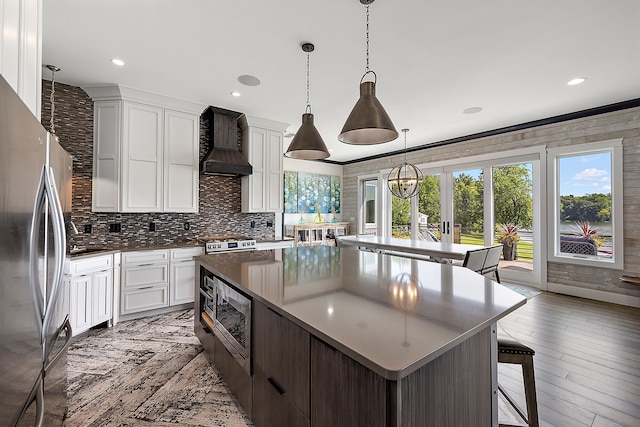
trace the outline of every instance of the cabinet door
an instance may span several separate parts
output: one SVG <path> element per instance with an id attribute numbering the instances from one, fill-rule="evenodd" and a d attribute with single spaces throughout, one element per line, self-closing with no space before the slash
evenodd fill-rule
<path id="1" fill-rule="evenodd" d="M 125 102 L 124 106 L 122 155 L 123 159 L 122 182 L 122 212 L 161 212 L 163 207 L 162 196 L 163 130 L 163 109 L 129 102 Z"/>
<path id="2" fill-rule="evenodd" d="M 195 266 L 195 261 L 185 261 L 171 264 L 170 293 L 170 305 L 174 305 L 194 302 Z"/>
<path id="3" fill-rule="evenodd" d="M 100 272 L 94 274 L 92 280 L 92 326 L 93 326 L 106 321 L 110 321 L 112 317 L 112 306 L 113 284 L 113 274 L 111 270 Z"/>
<path id="4" fill-rule="evenodd" d="M 121 136 L 120 131 L 121 101 L 103 101 L 94 103 L 94 129 L 92 199 L 92 211 L 97 212 L 118 212 L 120 208 L 120 196 Z"/>
<path id="5" fill-rule="evenodd" d="M 284 396 L 290 392 L 281 390 L 271 382 L 260 366 L 257 366 L 254 373 L 253 380 L 253 407 L 252 420 L 254 425 L 262 427 L 308 427 L 310 424 L 307 416 L 303 413 Z"/>
<path id="6" fill-rule="evenodd" d="M 70 278 L 70 300 L 69 304 L 70 314 L 70 320 L 74 334 L 76 335 L 87 330 L 91 327 L 92 317 L 92 275 L 87 275 L 83 276 Z"/>
<path id="7" fill-rule="evenodd" d="M 283 212 L 283 159 L 283 137 L 282 133 L 273 131 L 268 131 L 268 144 L 265 153 L 265 161 L 267 166 L 266 181 L 266 211 L 279 213 Z"/>
<path id="8" fill-rule="evenodd" d="M 254 345 L 253 357 L 257 373 L 261 369 L 264 374 L 263 380 L 269 383 L 259 386 L 275 389 L 278 395 L 285 399 L 299 411 L 304 417 L 309 418 L 310 410 L 310 336 L 308 332 L 260 303 L 254 300 L 254 319 L 253 323 Z M 254 412 L 263 413 L 268 420 L 273 414 L 270 412 L 277 409 L 268 402 L 273 396 L 260 403 L 254 400 Z M 263 404 L 267 407 L 260 407 L 255 404 Z"/>
<path id="9" fill-rule="evenodd" d="M 164 212 L 198 212 L 199 145 L 199 116 L 170 110 L 166 110 L 164 118 L 165 122 L 164 137 Z"/>
<path id="10" fill-rule="evenodd" d="M 249 127 L 249 142 L 246 148 L 248 155 L 248 161 L 252 165 L 253 171 L 251 175 L 242 177 L 242 188 L 241 192 L 242 206 L 242 212 L 266 212 L 266 175 L 265 153 L 268 148 L 267 129 Z"/>
<path id="11" fill-rule="evenodd" d="M 383 378 L 347 356 L 314 337 L 311 341 L 311 382 L 313 386 L 312 396 L 311 421 L 312 425 L 317 426 L 348 427 L 358 426 L 375 427 L 387 427 L 387 409 L 386 382 Z"/>
<path id="12" fill-rule="evenodd" d="M 122 293 L 121 314 L 129 314 L 152 309 L 167 307 L 169 304 L 168 292 L 169 288 L 168 286 L 151 286 L 138 289 L 130 290 L 124 290 Z"/>

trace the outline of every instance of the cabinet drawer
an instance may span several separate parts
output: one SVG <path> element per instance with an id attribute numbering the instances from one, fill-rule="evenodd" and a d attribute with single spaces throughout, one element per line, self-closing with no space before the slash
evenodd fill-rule
<path id="1" fill-rule="evenodd" d="M 132 289 L 144 287 L 169 284 L 168 264 L 162 264 L 158 265 L 149 265 L 134 267 L 123 268 L 121 285 L 125 289 Z"/>
<path id="2" fill-rule="evenodd" d="M 256 426 L 271 427 L 278 427 L 282 426 L 293 427 L 310 427 L 309 419 L 286 397 L 291 391 L 285 389 L 272 378 L 267 376 L 260 367 L 255 367 L 253 379 L 253 407 L 252 420 Z"/>
<path id="3" fill-rule="evenodd" d="M 171 249 L 170 254 L 170 258 L 171 262 L 191 261 L 194 256 L 201 255 L 205 252 L 203 247 L 190 247 L 188 248 L 183 248 Z"/>
<path id="4" fill-rule="evenodd" d="M 253 353 L 254 370 L 261 369 L 266 378 L 271 378 L 282 389 L 286 391 L 282 397 L 296 407 L 301 414 L 308 418 L 310 414 L 310 334 L 306 331 L 286 318 L 271 310 L 261 303 L 254 301 L 253 308 L 253 338 L 254 342 Z"/>
<path id="5" fill-rule="evenodd" d="M 69 269 L 68 274 L 74 275 L 82 275 L 95 272 L 107 270 L 113 268 L 113 255 L 99 255 L 101 256 L 87 257 L 81 259 L 69 261 Z"/>
<path id="6" fill-rule="evenodd" d="M 122 299 L 121 314 L 128 314 L 148 310 L 165 307 L 169 306 L 169 290 L 168 286 L 154 286 L 146 289 L 128 290 L 122 293 Z"/>
<path id="7" fill-rule="evenodd" d="M 139 266 L 145 264 L 150 264 L 167 263 L 169 260 L 169 250 L 166 249 L 162 250 L 136 251 L 122 253 L 122 267 L 131 266 Z"/>

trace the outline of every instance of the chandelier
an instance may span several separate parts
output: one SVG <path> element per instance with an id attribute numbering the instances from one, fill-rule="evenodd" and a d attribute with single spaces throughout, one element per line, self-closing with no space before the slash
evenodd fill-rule
<path id="1" fill-rule="evenodd" d="M 418 194 L 419 190 L 419 184 L 422 179 L 422 174 L 419 168 L 412 164 L 407 162 L 406 157 L 407 152 L 406 141 L 406 133 L 410 130 L 405 128 L 401 130 L 404 134 L 404 142 L 405 146 L 404 155 L 404 162 L 392 169 L 388 176 L 388 187 L 394 196 L 404 199 L 408 199 Z"/>

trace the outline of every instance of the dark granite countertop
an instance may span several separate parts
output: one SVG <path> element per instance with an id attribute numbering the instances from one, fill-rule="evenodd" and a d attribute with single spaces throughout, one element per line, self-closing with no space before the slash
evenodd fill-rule
<path id="1" fill-rule="evenodd" d="M 387 379 L 396 380 L 409 374 L 490 325 L 525 303 L 527 299 L 513 291 L 463 267 L 361 251 L 355 249 L 324 246 L 212 254 L 194 257 L 200 264 L 253 298 L 262 302 L 318 337 Z M 263 268 L 271 274 L 249 274 L 250 270 Z M 257 277 L 270 278 L 264 283 L 255 282 Z"/>

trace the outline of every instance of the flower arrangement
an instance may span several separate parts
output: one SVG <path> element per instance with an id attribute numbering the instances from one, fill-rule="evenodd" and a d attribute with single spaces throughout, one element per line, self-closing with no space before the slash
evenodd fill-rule
<path id="1" fill-rule="evenodd" d="M 511 246 L 520 240 L 520 237 L 518 233 L 519 229 L 518 225 L 512 224 L 500 224 L 496 226 L 496 238 L 497 242 L 505 244 Z"/>
<path id="2" fill-rule="evenodd" d="M 593 240 L 597 247 L 602 246 L 604 242 L 601 236 L 597 235 L 598 231 L 598 227 L 592 227 L 588 220 L 586 221 L 576 221 L 571 227 L 575 235 L 579 237 L 587 238 Z"/>

